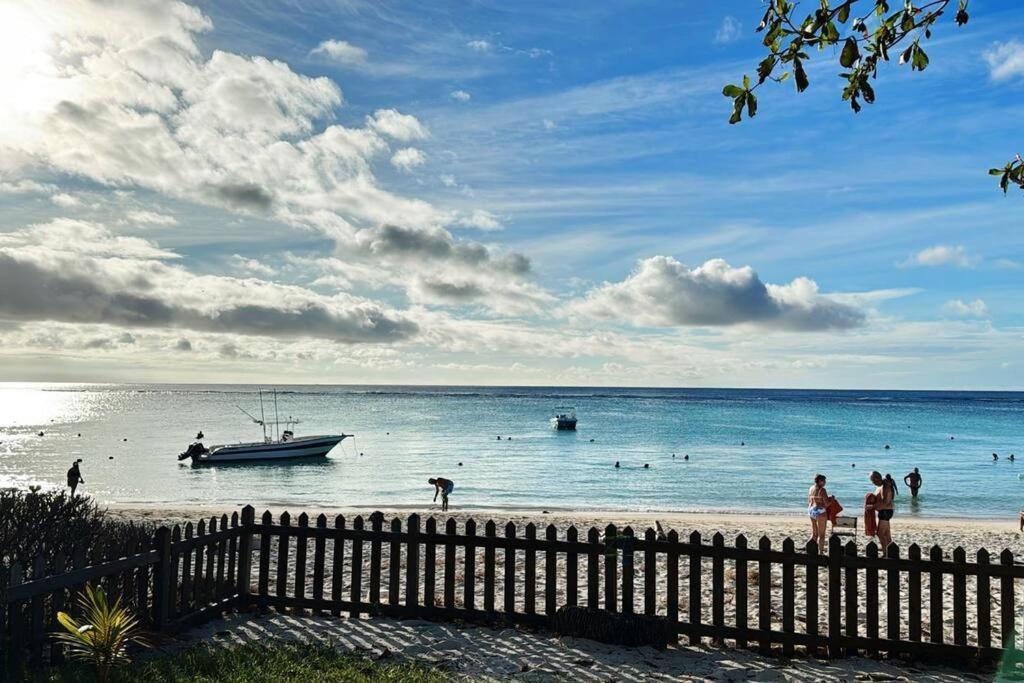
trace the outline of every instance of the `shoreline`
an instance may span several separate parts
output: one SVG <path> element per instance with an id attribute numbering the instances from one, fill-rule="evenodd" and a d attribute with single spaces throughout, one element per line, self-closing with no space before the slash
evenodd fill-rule
<path id="1" fill-rule="evenodd" d="M 364 506 L 338 505 L 323 505 L 295 506 L 270 504 L 255 506 L 258 515 L 268 509 L 275 517 L 286 511 L 294 516 L 303 512 L 314 516 L 322 513 L 330 518 L 339 515 L 350 517 L 369 514 L 378 511 L 390 516 L 407 516 L 416 512 L 422 517 L 439 517 L 474 518 L 478 521 L 490 519 L 530 519 L 557 523 L 561 521 L 586 521 L 587 525 L 595 522 L 652 526 L 656 520 L 682 529 L 689 525 L 705 528 L 719 525 L 725 528 L 775 529 L 809 526 L 804 511 L 755 513 L 734 511 L 637 511 L 556 507 L 474 507 L 452 506 L 448 512 L 441 512 L 440 504 Z M 147 520 L 190 520 L 239 511 L 244 505 L 141 503 L 97 503 L 118 516 L 137 517 Z M 903 514 L 898 510 L 894 523 L 900 527 L 921 530 L 929 529 L 983 533 L 988 532 L 1018 532 L 1017 517 L 920 517 Z"/>

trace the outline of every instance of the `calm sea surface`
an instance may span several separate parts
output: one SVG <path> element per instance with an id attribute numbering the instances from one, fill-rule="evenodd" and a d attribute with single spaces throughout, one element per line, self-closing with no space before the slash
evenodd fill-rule
<path id="1" fill-rule="evenodd" d="M 259 414 L 255 386 L 0 384 L 0 486 L 61 485 L 72 459 L 83 457 L 84 491 L 105 502 L 130 503 L 319 506 L 411 506 L 429 503 L 433 494 L 426 478 L 443 475 L 457 482 L 452 506 L 484 508 L 491 506 L 636 510 L 800 511 L 812 476 L 819 471 L 829 476 L 829 489 L 849 508 L 859 508 L 871 469 L 892 473 L 897 480 L 917 465 L 925 478 L 922 493 L 914 504 L 901 486 L 900 513 L 924 516 L 1013 517 L 1024 503 L 1024 393 L 755 390 L 278 386 L 279 413 L 303 418 L 296 435 L 355 433 L 323 461 L 305 464 L 192 467 L 175 459 L 200 428 L 207 444 L 258 440 L 262 433 L 235 406 Z M 556 432 L 548 423 L 555 406 L 575 405 L 579 416 L 578 432 Z"/>

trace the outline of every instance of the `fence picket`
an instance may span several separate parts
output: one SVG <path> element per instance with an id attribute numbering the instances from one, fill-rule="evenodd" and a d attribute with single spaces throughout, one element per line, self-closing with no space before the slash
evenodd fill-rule
<path id="1" fill-rule="evenodd" d="M 961 547 L 956 547 L 953 553 L 954 570 L 953 579 L 953 608 L 954 630 L 954 643 L 958 645 L 967 645 L 967 610 L 966 577 L 965 569 L 966 563 L 966 551 Z"/>
<path id="2" fill-rule="evenodd" d="M 525 527 L 525 546 L 524 553 L 525 559 L 524 582 L 524 595 L 525 613 L 531 615 L 536 613 L 535 595 L 536 591 L 536 525 L 531 522 Z"/>
<path id="3" fill-rule="evenodd" d="M 688 602 L 689 620 L 691 625 L 698 626 L 702 623 L 702 590 L 701 586 L 702 578 L 702 559 L 700 551 L 701 545 L 701 534 L 697 531 L 693 531 L 690 536 L 690 548 L 688 568 L 689 572 Z M 702 638 L 695 631 L 690 637 L 690 644 L 700 644 Z"/>
<path id="4" fill-rule="evenodd" d="M 215 570 L 217 561 L 216 556 L 219 543 L 215 541 L 210 541 L 206 547 L 206 559 L 205 572 L 202 589 L 203 601 L 204 605 L 211 602 L 214 590 Z M 212 518 L 208 527 L 208 531 L 211 535 L 218 530 L 217 518 Z"/>
<path id="5" fill-rule="evenodd" d="M 23 665 L 25 650 L 24 646 L 26 633 L 25 623 L 24 606 L 22 602 L 17 601 L 7 603 L 8 651 L 7 668 L 12 674 L 20 673 Z M 24 571 L 21 564 L 13 561 L 9 571 L 9 589 L 13 589 L 24 583 Z"/>
<path id="6" fill-rule="evenodd" d="M 406 556 L 406 573 L 405 606 L 411 610 L 417 610 L 419 602 L 419 573 L 420 517 L 416 514 L 411 514 L 407 520 L 407 528 L 408 536 Z"/>
<path id="7" fill-rule="evenodd" d="M 194 609 L 198 609 L 203 603 L 204 587 L 204 570 L 205 546 L 200 544 L 195 546 L 194 559 L 194 575 L 192 583 L 191 603 Z M 196 528 L 196 535 L 197 539 L 203 539 L 206 535 L 206 519 L 200 519 Z"/>
<path id="8" fill-rule="evenodd" d="M 807 556 L 807 563 L 805 567 L 805 632 L 811 636 L 817 636 L 819 632 L 819 621 L 820 617 L 818 588 L 819 584 L 819 568 L 817 562 L 817 557 L 819 553 L 819 548 L 816 540 L 812 539 L 805 544 L 805 552 Z M 810 654 L 816 654 L 817 648 L 813 646 L 809 648 Z"/>
<path id="9" fill-rule="evenodd" d="M 273 522 L 271 512 L 268 510 L 263 513 L 261 520 L 262 529 L 260 537 L 259 558 L 259 570 L 258 593 L 261 598 L 266 598 L 269 593 L 269 562 L 271 550 L 271 536 L 269 528 Z M 265 604 L 265 600 L 261 600 L 261 604 Z"/>
<path id="10" fill-rule="evenodd" d="M 793 634 L 795 630 L 795 592 L 794 563 L 792 558 L 796 557 L 795 545 L 791 538 L 787 537 L 783 542 L 782 550 L 787 559 L 783 562 L 782 575 L 783 602 L 782 629 L 785 634 Z M 783 644 L 783 655 L 789 657 L 793 655 L 794 649 L 792 640 L 786 640 Z M 718 608 L 719 600 L 715 599 L 715 607 Z M 720 602 L 724 605 L 724 595 Z"/>
<path id="11" fill-rule="evenodd" d="M 444 607 L 450 609 L 455 607 L 455 578 L 456 556 L 456 546 L 454 541 L 454 537 L 457 533 L 457 525 L 454 519 L 449 518 L 446 523 L 445 530 L 445 549 L 444 572 Z"/>
<path id="12" fill-rule="evenodd" d="M 858 636 L 859 625 L 858 614 L 858 569 L 852 560 L 847 560 L 845 570 L 845 632 L 848 637 L 854 638 Z M 855 541 L 848 541 L 843 550 L 844 555 L 849 559 L 857 556 L 857 549 Z M 846 653 L 851 656 L 856 655 L 856 647 L 851 645 L 846 648 Z"/>
<path id="13" fill-rule="evenodd" d="M 191 611 L 193 574 L 192 571 L 192 562 L 193 548 L 187 547 L 182 554 L 181 573 L 181 586 L 179 607 L 176 614 L 180 615 L 186 614 Z M 187 522 L 184 529 L 183 540 L 188 541 L 193 538 L 193 526 L 191 522 Z"/>
<path id="14" fill-rule="evenodd" d="M 361 613 L 360 605 L 362 604 L 362 582 L 363 570 L 362 553 L 363 543 L 361 535 L 364 527 L 364 519 L 360 516 L 356 516 L 353 522 L 354 535 L 352 541 L 351 577 L 350 584 L 350 601 L 352 606 L 349 613 L 351 618 L 357 618 Z"/>
<path id="15" fill-rule="evenodd" d="M 647 528 L 645 532 L 645 540 L 647 546 L 644 552 L 644 614 L 650 616 L 656 614 L 657 559 L 653 544 L 657 540 L 656 532 L 651 528 Z"/>
<path id="16" fill-rule="evenodd" d="M 504 564 L 504 582 L 503 586 L 504 608 L 506 618 L 511 619 L 515 612 L 515 550 L 514 545 L 516 533 L 515 523 L 509 521 L 505 527 Z"/>
<path id="17" fill-rule="evenodd" d="M 436 539 L 437 531 L 435 517 L 429 517 L 426 522 L 425 530 L 424 555 L 424 604 L 429 608 L 433 608 L 437 605 L 435 601 L 436 581 Z"/>
<path id="18" fill-rule="evenodd" d="M 901 622 L 901 613 L 902 605 L 900 599 L 900 574 L 897 564 L 900 554 L 899 546 L 891 542 L 886 549 L 886 557 L 892 560 L 887 571 L 887 638 L 894 641 L 900 640 Z"/>
<path id="19" fill-rule="evenodd" d="M 841 609 L 842 587 L 842 543 L 840 537 L 832 534 L 829 539 L 828 578 L 828 620 L 829 628 L 828 657 L 837 658 L 841 653 L 841 628 L 842 618 Z"/>
<path id="20" fill-rule="evenodd" d="M 57 613 L 66 610 L 66 592 L 63 588 L 53 592 L 49 611 L 51 623 L 53 625 Z M 63 551 L 58 551 L 53 559 L 52 573 L 55 577 L 64 574 L 67 570 L 67 558 Z M 62 661 L 63 655 L 63 648 L 58 641 L 53 641 L 50 648 L 50 663 L 56 663 Z M 2 644 L 3 614 L 0 610 L 0 670 L 2 670 L 3 654 Z M 146 615 L 139 610 L 140 618 L 145 619 Z M 0 563 L 0 574 L 4 568 Z M 0 595 L 4 592 L 0 586 Z"/>
<path id="21" fill-rule="evenodd" d="M 389 570 L 388 593 L 388 604 L 392 606 L 398 606 L 400 602 L 401 566 L 401 542 L 399 538 L 402 530 L 401 520 L 397 518 L 391 520 L 391 531 L 392 535 L 389 550 Z"/>
<path id="22" fill-rule="evenodd" d="M 720 644 L 724 641 L 721 632 L 725 625 L 724 612 L 725 601 L 724 580 L 724 536 L 720 533 L 715 533 L 712 538 L 713 555 L 712 560 L 712 623 L 720 632 L 714 638 L 715 642 Z"/>
<path id="23" fill-rule="evenodd" d="M 30 661 L 33 667 L 39 667 L 42 662 L 44 639 L 44 614 L 43 610 L 45 594 L 40 594 L 33 597 L 30 602 Z M 41 552 L 34 557 L 32 572 L 32 579 L 36 580 L 46 577 L 47 564 L 44 556 Z"/>
<path id="24" fill-rule="evenodd" d="M 380 605 L 381 559 L 381 534 L 383 522 L 383 514 L 376 510 L 370 517 L 372 533 L 370 547 L 369 602 L 375 606 Z"/>
<path id="25" fill-rule="evenodd" d="M 671 631 L 671 641 L 674 645 L 678 641 L 679 623 L 678 617 L 679 607 L 679 582 L 678 569 L 679 565 L 678 534 L 675 530 L 670 530 L 667 539 L 669 546 L 666 559 L 667 605 L 666 613 Z"/>
<path id="26" fill-rule="evenodd" d="M 770 647 L 771 643 L 768 634 L 771 628 L 771 571 L 772 565 L 766 554 L 771 550 L 771 540 L 764 534 L 759 540 L 759 549 L 761 553 L 758 563 L 758 627 L 761 633 L 759 640 L 759 651 L 766 655 L 770 653 Z"/>
<path id="27" fill-rule="evenodd" d="M 485 525 L 485 532 L 488 542 L 485 548 L 484 563 L 484 610 L 489 613 L 494 612 L 495 594 L 495 576 L 496 554 L 495 548 L 496 530 L 496 526 L 493 520 L 488 520 Z"/>
<path id="28" fill-rule="evenodd" d="M 549 543 L 546 549 L 545 560 L 545 614 L 549 616 L 553 615 L 556 609 L 557 591 L 557 562 L 558 554 L 553 545 L 557 539 L 557 528 L 553 525 L 549 525 L 546 529 L 546 539 Z"/>
<path id="29" fill-rule="evenodd" d="M 879 577 L 877 566 L 868 566 L 865 571 L 866 615 L 865 625 L 866 637 L 872 640 L 875 644 L 868 648 L 868 654 L 873 657 L 877 657 L 879 652 L 877 642 L 879 635 L 879 611 L 878 588 Z M 879 557 L 878 547 L 873 541 L 867 545 L 865 553 L 866 557 L 873 560 Z"/>
<path id="30" fill-rule="evenodd" d="M 167 619 L 171 620 L 177 617 L 179 613 L 179 565 L 182 560 L 180 553 L 175 550 L 177 544 L 182 538 L 182 531 L 180 525 L 175 525 L 172 530 L 171 539 L 171 551 L 169 573 L 169 579 L 165 585 L 168 592 L 167 600 L 168 606 Z M 84 548 L 78 547 L 75 560 L 80 560 L 83 566 L 85 561 Z"/>
<path id="31" fill-rule="evenodd" d="M 599 567 L 600 560 L 599 555 L 600 533 L 597 528 L 591 527 L 588 531 L 587 537 L 589 550 L 587 556 L 587 604 L 589 608 L 596 609 L 600 608 Z"/>
<path id="32" fill-rule="evenodd" d="M 571 550 L 566 553 L 565 565 L 566 577 L 566 605 L 575 607 L 578 603 L 578 561 L 579 557 L 576 550 Z M 578 529 L 574 526 L 570 526 L 566 533 L 566 538 L 567 542 L 574 545 L 578 543 Z"/>
<path id="33" fill-rule="evenodd" d="M 1001 642 L 1004 649 L 1016 650 L 1014 581 L 1014 576 L 1004 575 L 1000 577 L 1001 625 Z M 1013 553 L 1008 549 L 1004 549 L 1000 556 L 1000 564 L 1004 567 L 1012 567 L 1014 563 Z"/>
<path id="34" fill-rule="evenodd" d="M 304 512 L 299 515 L 297 520 L 299 531 L 296 536 L 295 570 L 294 585 L 294 597 L 301 599 L 305 597 L 308 540 L 307 535 L 303 532 L 307 530 L 309 525 L 309 521 L 308 514 Z"/>
<path id="35" fill-rule="evenodd" d="M 604 593 L 605 609 L 612 612 L 617 610 L 617 546 L 618 540 L 616 526 L 610 523 L 605 529 L 604 552 L 605 578 Z"/>
<path id="36" fill-rule="evenodd" d="M 231 529 L 238 529 L 237 533 L 233 533 L 227 543 L 227 561 L 225 593 L 230 593 L 233 585 L 236 593 L 243 602 L 247 601 L 250 591 L 249 585 L 251 568 L 251 536 L 248 544 L 243 550 L 240 545 L 244 537 L 252 531 L 241 528 L 238 512 L 232 514 L 230 523 Z M 244 555 L 248 557 L 248 565 L 244 582 L 240 580 Z M 244 520 L 245 514 L 244 508 L 242 517 Z"/>
<path id="37" fill-rule="evenodd" d="M 991 647 L 991 585 L 989 573 L 990 553 L 983 548 L 977 551 L 976 561 L 977 569 L 976 612 L 978 628 L 977 637 L 979 647 L 986 648 Z"/>
<path id="38" fill-rule="evenodd" d="M 325 575 L 326 549 L 326 539 L 324 535 L 320 534 L 315 537 L 314 544 L 314 570 L 312 590 L 312 595 L 313 599 L 318 601 L 323 599 Z M 325 514 L 320 514 L 317 518 L 315 524 L 316 528 L 322 531 L 327 529 L 327 518 Z M 322 614 L 322 610 L 316 609 L 312 613 L 318 615 Z"/>
<path id="39" fill-rule="evenodd" d="M 635 575 L 634 558 L 634 531 L 629 525 L 622 530 L 622 580 L 621 613 L 630 614 L 634 612 L 634 579 Z"/>
<path id="40" fill-rule="evenodd" d="M 471 518 L 465 522 L 465 535 L 467 540 L 464 552 L 464 568 L 463 605 L 464 609 L 471 610 L 475 609 L 475 573 L 476 547 L 475 543 L 476 529 L 476 522 Z"/>
<path id="41" fill-rule="evenodd" d="M 942 561 L 943 557 L 941 548 L 937 545 L 933 545 L 930 551 L 931 568 L 929 582 L 929 596 L 930 600 L 929 621 L 930 641 L 934 643 L 942 643 L 944 639 L 943 608 L 943 573 L 939 565 Z"/>
<path id="42" fill-rule="evenodd" d="M 346 524 L 345 516 L 337 515 L 334 521 L 334 533 L 332 537 L 332 561 L 331 584 L 331 599 L 335 606 L 331 611 L 332 616 L 339 617 L 342 612 L 336 606 L 343 596 L 343 592 L 345 541 L 343 536 Z"/>
<path id="43" fill-rule="evenodd" d="M 909 640 L 916 642 L 921 641 L 921 628 L 922 624 L 921 617 L 921 547 L 914 543 L 908 548 L 908 556 L 912 566 L 908 573 L 908 604 L 909 626 Z"/>
<path id="44" fill-rule="evenodd" d="M 287 583 L 289 560 L 289 546 L 290 534 L 288 528 L 290 526 L 291 518 L 289 513 L 286 511 L 280 515 L 279 522 L 282 529 L 279 536 L 277 563 L 276 590 L 276 597 L 283 598 L 287 596 Z"/>
<path id="45" fill-rule="evenodd" d="M 735 609 L 738 634 L 736 638 L 737 647 L 743 649 L 747 647 L 746 633 L 748 629 L 748 580 L 747 561 L 744 557 L 748 543 L 745 535 L 740 534 L 734 542 L 739 554 L 735 562 Z"/>

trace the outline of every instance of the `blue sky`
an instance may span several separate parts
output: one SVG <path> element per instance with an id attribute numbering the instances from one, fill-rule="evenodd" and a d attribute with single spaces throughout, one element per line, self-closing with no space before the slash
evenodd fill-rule
<path id="1" fill-rule="evenodd" d="M 10 125 L 0 137 L 0 275 L 0 380 L 281 381 L 946 388 L 1021 388 L 1024 340 L 1022 196 L 1000 194 L 986 171 L 1020 151 L 1019 103 L 1024 92 L 1024 9 L 1016 3 L 973 0 L 968 27 L 942 22 L 927 47 L 932 65 L 922 74 L 890 64 L 877 79 L 878 102 L 855 116 L 841 100 L 834 54 L 815 55 L 809 91 L 797 97 L 790 84 L 761 88 L 759 116 L 730 127 L 722 86 L 752 72 L 762 52 L 754 30 L 760 2 L 456 3 L 109 3 L 100 10 L 84 1 L 9 7 L 0 83 L 21 96 L 1 106 Z"/>

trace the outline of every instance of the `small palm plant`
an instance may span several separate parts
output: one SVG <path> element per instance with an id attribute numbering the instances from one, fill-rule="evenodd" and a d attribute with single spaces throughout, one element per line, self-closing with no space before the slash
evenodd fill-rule
<path id="1" fill-rule="evenodd" d="M 128 662 L 126 648 L 132 642 L 146 647 L 150 645 L 149 637 L 141 628 L 138 620 L 128 608 L 122 606 L 120 596 L 111 606 L 102 588 L 87 585 L 84 592 L 79 595 L 77 601 L 83 612 L 83 618 L 80 623 L 65 612 L 58 612 L 57 619 L 66 631 L 55 634 L 56 639 L 67 645 L 69 658 L 93 662 L 97 678 L 100 683 L 107 683 L 116 665 Z"/>

